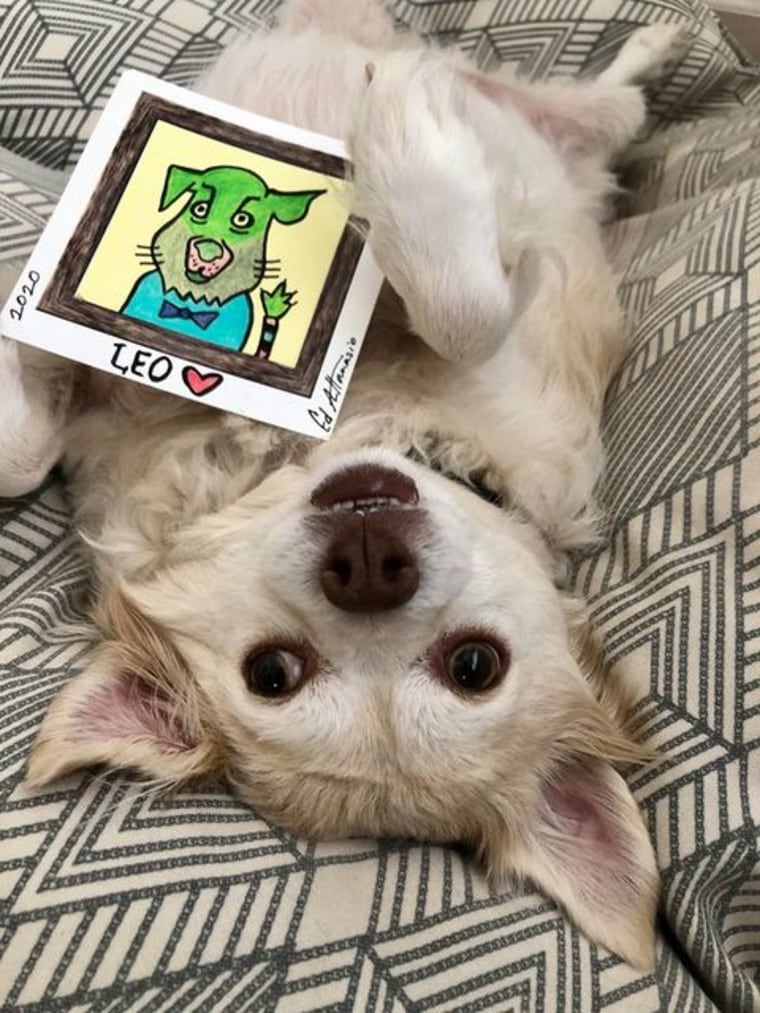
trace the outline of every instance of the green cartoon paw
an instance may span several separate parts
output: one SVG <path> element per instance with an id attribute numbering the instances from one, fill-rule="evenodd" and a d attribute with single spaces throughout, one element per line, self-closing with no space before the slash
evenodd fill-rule
<path id="1" fill-rule="evenodd" d="M 296 292 L 287 292 L 286 287 L 287 283 L 284 279 L 273 291 L 269 292 L 262 290 L 261 297 L 265 313 L 267 317 L 278 320 L 285 316 L 292 306 Z"/>

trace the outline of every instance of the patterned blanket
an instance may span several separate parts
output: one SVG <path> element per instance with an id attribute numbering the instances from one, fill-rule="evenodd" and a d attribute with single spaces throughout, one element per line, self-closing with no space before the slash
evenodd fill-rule
<path id="1" fill-rule="evenodd" d="M 760 78 L 698 0 L 397 0 L 398 19 L 461 46 L 486 68 L 502 62 L 527 75 L 590 72 L 604 65 L 635 24 L 658 19 L 691 25 L 692 48 L 654 93 L 652 131 L 620 167 L 625 188 L 609 238 L 636 341 L 609 395 L 607 414 L 609 533 L 603 550 L 575 562 L 574 577 L 607 640 L 613 676 L 638 688 L 641 735 L 663 758 L 630 780 L 654 840 L 663 881 L 657 972 L 647 978 L 591 944 L 547 900 L 532 891 L 492 897 L 467 858 L 456 851 L 401 843 L 347 842 L 312 846 L 260 821 L 223 787 L 156 798 L 124 776 L 79 776 L 32 795 L 21 786 L 24 760 L 47 703 L 86 650 L 87 639 L 71 627 L 86 611 L 87 573 L 69 518 L 64 488 L 54 476 L 34 497 L 0 504 L 0 1008 L 27 1011 L 236 1011 L 608 1010 L 747 1011 L 760 1008 L 760 171 Z M 17 273 L 121 68 L 136 67 L 187 85 L 240 29 L 275 13 L 277 0 L 5 0 L 0 5 L 0 281 Z"/>

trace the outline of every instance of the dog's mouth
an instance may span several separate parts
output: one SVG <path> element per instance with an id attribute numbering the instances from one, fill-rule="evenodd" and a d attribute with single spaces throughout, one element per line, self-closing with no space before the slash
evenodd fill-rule
<path id="1" fill-rule="evenodd" d="M 341 511 L 359 513 L 368 513 L 385 510 L 403 508 L 405 505 L 402 500 L 392 497 L 380 497 L 376 498 L 371 498 L 349 499 L 337 502 L 328 509 L 333 512 L 339 512 Z"/>
<path id="2" fill-rule="evenodd" d="M 329 476 L 315 489 L 311 496 L 312 505 L 323 511 L 338 511 L 365 513 L 396 509 L 413 509 L 419 505 L 419 493 L 413 480 L 399 470 L 375 464 L 365 464 L 347 467 Z"/>

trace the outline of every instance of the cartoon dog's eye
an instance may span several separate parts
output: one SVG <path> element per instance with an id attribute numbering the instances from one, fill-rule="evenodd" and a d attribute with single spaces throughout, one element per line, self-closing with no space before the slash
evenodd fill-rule
<path id="1" fill-rule="evenodd" d="M 254 220 L 252 215 L 250 213 L 243 211 L 237 211 L 232 217 L 231 222 L 234 227 L 240 229 L 247 229 L 252 225 Z"/>
<path id="2" fill-rule="evenodd" d="M 209 205 L 207 201 L 199 201 L 193 204 L 192 203 L 190 210 L 193 217 L 198 220 L 206 219 L 209 209 Z"/>
<path id="3" fill-rule="evenodd" d="M 495 687 L 504 677 L 509 666 L 509 652 L 505 645 L 485 632 L 471 630 L 467 632 L 460 631 L 445 637 L 432 649 L 428 656 L 432 671 L 452 688 L 466 694 L 476 694 Z"/>
<path id="4" fill-rule="evenodd" d="M 244 676 L 249 690 L 254 694 L 271 698 L 284 696 L 293 692 L 299 685 L 304 675 L 307 664 L 306 659 L 282 648 L 269 648 L 249 655 L 244 664 Z"/>

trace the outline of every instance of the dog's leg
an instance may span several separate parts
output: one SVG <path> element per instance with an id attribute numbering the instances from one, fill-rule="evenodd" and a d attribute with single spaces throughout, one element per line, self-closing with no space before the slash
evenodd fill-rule
<path id="1" fill-rule="evenodd" d="M 73 388 L 75 366 L 68 362 L 0 337 L 0 455 L 0 497 L 14 497 L 33 491 L 60 457 L 63 449 L 64 430 Z"/>
<path id="2" fill-rule="evenodd" d="M 368 47 L 381 47 L 393 44 L 395 37 L 393 21 L 384 3 L 379 0 L 289 0 L 283 7 L 277 23 L 281 29 L 293 33 L 316 27 L 325 33 L 338 35 Z"/>
<path id="3" fill-rule="evenodd" d="M 615 85 L 640 84 L 660 77 L 682 57 L 691 44 L 691 34 L 681 25 L 652 24 L 635 30 L 627 39 L 610 66 L 595 79 L 601 83 Z"/>
<path id="4" fill-rule="evenodd" d="M 607 166 L 635 137 L 645 122 L 646 109 L 643 91 L 637 86 L 599 80 L 562 82 L 554 81 L 532 84 L 521 82 L 499 72 L 491 75 L 472 73 L 470 79 L 479 92 L 501 109 L 516 111 L 529 121 L 531 125 L 553 144 L 569 166 L 576 167 L 590 159 L 599 166 Z M 483 143 L 489 143 L 486 129 Z"/>
<path id="5" fill-rule="evenodd" d="M 355 173 L 355 212 L 370 224 L 369 240 L 380 267 L 403 300 L 413 329 L 443 357 L 453 361 L 476 361 L 488 358 L 501 344 L 516 313 L 518 297 L 508 266 L 502 263 L 497 223 L 495 178 L 476 133 L 458 109 L 458 92 L 469 87 L 454 65 L 444 57 L 404 52 L 389 54 L 367 69 L 369 81 L 349 142 Z"/>
<path id="6" fill-rule="evenodd" d="M 607 167 L 634 140 L 645 121 L 645 103 L 640 84 L 659 76 L 680 59 L 690 44 L 691 36 L 680 26 L 656 24 L 635 30 L 627 40 L 611 65 L 594 80 L 554 80 L 536 83 L 523 82 L 506 73 L 481 74 L 474 71 L 468 75 L 474 86 L 499 107 L 516 110 L 547 138 L 556 144 L 569 166 L 580 171 L 593 187 L 604 186 L 604 180 L 593 180 L 593 167 Z"/>

